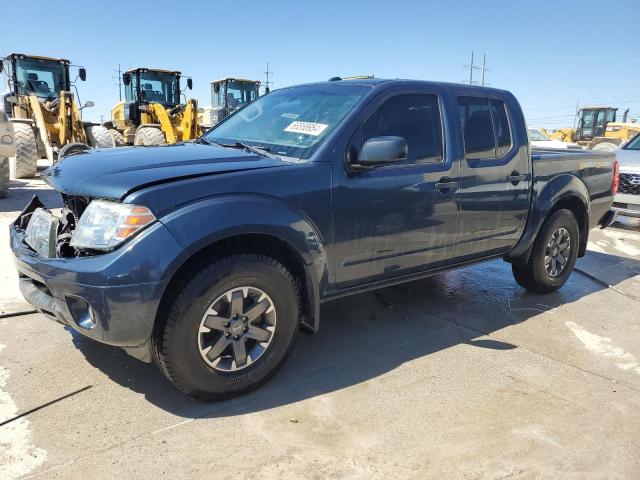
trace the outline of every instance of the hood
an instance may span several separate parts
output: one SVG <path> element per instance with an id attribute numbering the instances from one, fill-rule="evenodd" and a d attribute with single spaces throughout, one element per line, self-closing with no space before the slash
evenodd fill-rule
<path id="1" fill-rule="evenodd" d="M 631 171 L 640 173 L 640 150 L 632 150 L 618 149 L 615 153 L 620 166 L 620 169 L 626 171 Z"/>
<path id="2" fill-rule="evenodd" d="M 209 145 L 189 143 L 155 147 L 134 147 L 94 150 L 66 157 L 43 172 L 41 177 L 52 187 L 64 193 L 83 196 L 114 199 L 120 199 L 131 192 L 150 185 L 199 176 L 212 175 L 248 170 L 286 166 L 286 162 L 261 156 L 241 150 Z"/>

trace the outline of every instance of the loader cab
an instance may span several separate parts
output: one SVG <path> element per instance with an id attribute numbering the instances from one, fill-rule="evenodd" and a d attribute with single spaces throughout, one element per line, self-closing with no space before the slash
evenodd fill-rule
<path id="1" fill-rule="evenodd" d="M 155 69 L 139 68 L 128 71 L 123 74 L 123 81 L 125 88 L 125 101 L 140 104 L 158 103 L 166 107 L 173 108 L 181 103 L 181 90 L 180 86 L 181 76 L 181 72 Z M 191 78 L 187 78 L 187 89 L 192 87 Z"/>
<path id="2" fill-rule="evenodd" d="M 7 77 L 10 93 L 15 96 L 29 96 L 33 95 L 43 100 L 52 100 L 58 98 L 61 91 L 69 91 L 71 87 L 69 73 L 70 61 L 63 59 L 17 54 L 12 54 L 3 59 L 2 66 Z"/>
<path id="3" fill-rule="evenodd" d="M 222 120 L 232 113 L 258 98 L 260 81 L 232 78 L 226 78 L 212 82 L 212 90 L 211 94 L 212 98 L 212 115 L 211 124 L 214 125 Z"/>
<path id="4" fill-rule="evenodd" d="M 594 138 L 604 136 L 607 124 L 616 121 L 617 108 L 613 108 L 604 106 L 597 106 L 593 107 L 582 107 L 579 112 L 575 137 L 575 141 L 588 141 Z"/>

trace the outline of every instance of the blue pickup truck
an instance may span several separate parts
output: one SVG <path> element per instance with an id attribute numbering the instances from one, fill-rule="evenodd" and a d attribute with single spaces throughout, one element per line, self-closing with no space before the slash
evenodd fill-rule
<path id="1" fill-rule="evenodd" d="M 617 178 L 615 156 L 602 152 L 531 151 L 524 117 L 516 98 L 507 91 L 473 86 L 406 80 L 336 80 L 285 88 L 262 97 L 230 116 L 193 143 L 156 147 L 123 148 L 72 154 L 43 172 L 44 181 L 61 193 L 65 208 L 51 212 L 35 197 L 11 227 L 11 240 L 22 293 L 40 312 L 95 340 L 117 346 L 143 361 L 154 361 L 170 381 L 189 396 L 213 401 L 247 392 L 266 382 L 285 361 L 300 330 L 314 332 L 319 328 L 321 303 L 339 297 L 416 279 L 479 261 L 501 258 L 511 263 L 515 280 L 526 289 L 542 294 L 561 288 L 572 271 L 576 258 L 584 255 L 590 228 L 608 226 Z"/>

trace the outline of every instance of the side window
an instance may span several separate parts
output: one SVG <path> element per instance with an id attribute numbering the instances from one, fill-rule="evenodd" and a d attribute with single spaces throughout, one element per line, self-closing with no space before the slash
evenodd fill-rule
<path id="1" fill-rule="evenodd" d="M 465 147 L 466 159 L 480 159 L 495 158 L 495 140 L 488 100 L 483 98 L 469 97 L 458 97 L 458 110 L 462 127 Z"/>
<path id="2" fill-rule="evenodd" d="M 501 157 L 509 151 L 512 145 L 511 132 L 504 102 L 497 100 L 492 100 L 476 97 L 458 97 L 458 111 L 463 132 L 466 159 L 492 159 Z"/>
<path id="3" fill-rule="evenodd" d="M 402 94 L 389 99 L 382 104 L 365 122 L 362 129 L 362 143 L 376 136 L 398 136 L 403 138 L 407 141 L 408 149 L 408 157 L 406 163 L 432 163 L 442 161 L 443 154 L 441 118 L 438 100 L 435 95 L 421 94 Z"/>
<path id="4" fill-rule="evenodd" d="M 497 143 L 496 157 L 501 157 L 507 153 L 511 148 L 512 142 L 508 118 L 504 102 L 497 100 L 490 100 L 489 102 L 491 110 L 496 137 Z"/>

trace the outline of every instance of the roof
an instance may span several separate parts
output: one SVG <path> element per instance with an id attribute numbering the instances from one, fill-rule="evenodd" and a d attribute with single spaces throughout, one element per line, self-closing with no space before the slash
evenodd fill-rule
<path id="1" fill-rule="evenodd" d="M 489 93 L 494 92 L 503 94 L 509 92 L 503 89 L 499 89 L 491 87 L 476 85 L 472 85 L 460 83 L 433 81 L 404 79 L 382 79 L 378 78 L 368 79 L 355 78 L 353 79 L 348 79 L 320 82 L 314 82 L 306 85 L 336 85 L 340 84 L 361 85 L 376 87 L 377 86 L 397 84 L 420 86 L 433 86 L 456 89 L 456 90 L 467 89 L 471 91 L 483 91 Z"/>
<path id="2" fill-rule="evenodd" d="M 618 108 L 617 107 L 613 107 L 610 105 L 583 105 L 578 107 L 580 108 L 578 109 L 607 109 L 618 110 Z"/>
<path id="3" fill-rule="evenodd" d="M 9 57 L 17 57 L 22 56 L 35 59 L 54 61 L 59 62 L 63 62 L 68 64 L 71 63 L 69 59 L 51 57 L 34 55 L 29 54 L 17 53 L 12 53 L 6 56 Z"/>
<path id="4" fill-rule="evenodd" d="M 136 67 L 128 70 L 124 73 L 131 73 L 139 70 L 143 70 L 148 71 L 160 73 L 177 74 L 181 74 L 181 72 L 180 71 L 170 70 L 148 67 Z"/>
<path id="5" fill-rule="evenodd" d="M 260 84 L 261 82 L 257 80 L 253 80 L 240 78 L 236 77 L 226 77 L 228 78 L 223 78 L 212 81 L 211 84 L 212 84 L 228 80 L 233 80 L 241 82 L 254 83 L 256 83 Z"/>

